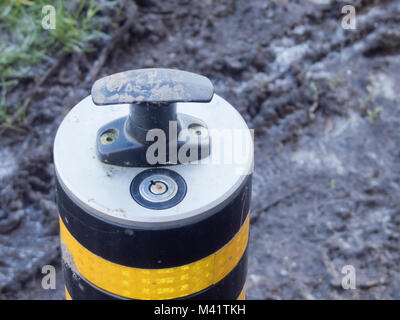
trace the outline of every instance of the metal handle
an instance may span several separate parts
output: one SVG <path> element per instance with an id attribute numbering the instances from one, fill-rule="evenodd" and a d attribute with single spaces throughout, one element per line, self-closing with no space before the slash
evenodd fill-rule
<path id="1" fill-rule="evenodd" d="M 130 104 L 130 116 L 110 122 L 100 129 L 98 133 L 98 153 L 103 162 L 120 165 L 135 166 L 144 166 L 149 164 L 143 158 L 145 147 L 150 143 L 145 139 L 150 130 L 159 129 L 164 132 L 168 143 L 173 142 L 180 148 L 183 144 L 177 140 L 180 130 L 187 129 L 191 126 L 207 126 L 201 120 L 186 114 L 177 114 L 177 102 L 189 102 L 206 103 L 212 100 L 214 93 L 214 88 L 210 80 L 203 76 L 185 71 L 169 69 L 139 69 L 119 73 L 97 80 L 92 87 L 91 93 L 94 104 L 100 105 Z M 207 149 L 207 153 L 197 156 L 199 158 L 208 156 L 209 148 L 209 138 L 197 140 L 196 148 Z M 178 134 L 170 133 L 169 127 L 171 121 L 176 121 Z"/>
<path id="2" fill-rule="evenodd" d="M 111 75 L 100 79 L 95 82 L 91 91 L 92 97 L 94 104 L 99 105 L 128 104 L 154 104 L 164 106 L 177 102 L 210 102 L 214 93 L 214 88 L 210 80 L 203 76 L 189 72 L 170 69 L 160 69 L 144 69 L 132 70 Z"/>

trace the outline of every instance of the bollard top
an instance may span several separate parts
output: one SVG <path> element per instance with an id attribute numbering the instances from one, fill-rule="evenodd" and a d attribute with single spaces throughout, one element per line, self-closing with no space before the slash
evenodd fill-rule
<path id="1" fill-rule="evenodd" d="M 211 143 L 209 156 L 199 161 L 182 165 L 157 166 L 175 172 L 181 176 L 186 184 L 186 194 L 178 205 L 158 210 L 151 209 L 140 204 L 132 197 L 132 187 L 134 178 L 144 171 L 158 169 L 153 166 L 143 167 L 110 165 L 101 160 L 96 148 L 97 130 L 109 122 L 125 119 L 130 114 L 130 105 L 124 104 L 102 108 L 95 105 L 90 96 L 84 99 L 71 109 L 60 125 L 54 143 L 54 164 L 58 182 L 67 195 L 82 208 L 91 214 L 124 225 L 133 225 L 143 227 L 166 227 L 178 223 L 192 223 L 214 213 L 217 208 L 221 208 L 235 196 L 239 186 L 244 182 L 252 167 L 253 151 L 252 136 L 243 118 L 228 102 L 215 93 L 212 101 L 197 108 L 197 103 L 177 103 L 177 113 L 191 116 L 207 124 L 207 128 Z M 232 144 L 231 133 L 234 137 L 236 132 L 242 137 Z"/>

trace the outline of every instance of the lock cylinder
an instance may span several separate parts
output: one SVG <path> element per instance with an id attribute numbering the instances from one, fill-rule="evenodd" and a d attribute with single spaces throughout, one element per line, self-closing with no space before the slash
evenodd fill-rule
<path id="1" fill-rule="evenodd" d="M 96 81 L 92 88 L 91 95 L 80 102 L 66 115 L 59 128 L 54 143 L 54 157 L 64 280 L 67 299 L 138 299 L 142 300 L 181 299 L 244 299 L 245 293 L 253 152 L 252 136 L 243 118 L 230 104 L 216 94 L 210 79 L 193 73 L 169 69 L 139 69 L 112 75 Z"/>

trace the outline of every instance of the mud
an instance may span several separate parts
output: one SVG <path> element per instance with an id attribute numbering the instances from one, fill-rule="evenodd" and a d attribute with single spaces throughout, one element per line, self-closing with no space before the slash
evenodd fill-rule
<path id="1" fill-rule="evenodd" d="M 125 70 L 147 67 L 178 68 L 202 74 L 211 79 L 217 92 L 236 107 L 255 131 L 255 162 L 247 290 L 249 299 L 400 299 L 399 209 L 400 167 L 398 146 L 400 139 L 399 77 L 400 35 L 399 31 L 400 1 L 351 1 L 357 12 L 357 30 L 344 30 L 341 26 L 341 8 L 347 3 L 340 1 L 303 0 L 293 1 L 236 0 L 190 2 L 174 1 L 138 0 L 131 10 L 133 22 L 115 42 L 96 78 Z M 56 129 L 66 112 L 89 93 L 94 80 L 89 77 L 107 43 L 98 43 L 96 52 L 67 56 L 61 67 L 38 91 L 19 130 L 3 131 L 0 142 L 0 298 L 60 298 L 64 295 L 60 270 L 56 292 L 46 292 L 40 288 L 40 269 L 45 264 L 59 265 L 60 258 L 57 212 L 54 202 L 54 169 L 52 163 L 52 145 Z M 353 265 L 356 270 L 356 290 L 344 290 L 341 285 L 343 275 L 341 271 L 344 265 Z"/>

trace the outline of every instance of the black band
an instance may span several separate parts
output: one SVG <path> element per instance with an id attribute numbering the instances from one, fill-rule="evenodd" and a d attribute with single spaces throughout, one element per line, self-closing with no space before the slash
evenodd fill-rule
<path id="1" fill-rule="evenodd" d="M 232 271 L 224 278 L 217 283 L 201 291 L 178 299 L 179 300 L 234 300 L 238 298 L 246 282 L 247 268 L 247 249 L 246 249 L 241 259 Z M 92 284 L 71 270 L 67 265 L 63 263 L 63 269 L 65 284 L 69 294 L 73 300 L 128 300 L 128 299 L 105 291 Z"/>
<path id="2" fill-rule="evenodd" d="M 201 259 L 217 251 L 230 241 L 239 230 L 246 218 L 249 210 L 251 191 L 251 175 L 247 177 L 229 202 L 217 212 L 199 221 L 179 225 L 160 228 L 149 228 L 124 225 L 103 218 L 87 211 L 77 205 L 65 192 L 57 180 L 57 200 L 60 216 L 67 229 L 80 244 L 93 253 L 107 260 L 118 264 L 136 268 L 153 269 L 167 268 L 184 265 Z"/>

